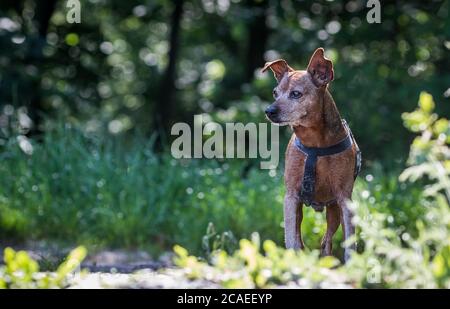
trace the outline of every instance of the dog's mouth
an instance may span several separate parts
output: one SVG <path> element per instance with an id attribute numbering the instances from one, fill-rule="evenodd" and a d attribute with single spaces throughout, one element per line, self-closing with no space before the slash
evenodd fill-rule
<path id="1" fill-rule="evenodd" d="M 278 115 L 267 115 L 266 113 L 266 120 L 267 118 L 270 122 L 274 123 L 278 123 L 280 122 L 278 118 Z"/>
<path id="2" fill-rule="evenodd" d="M 272 123 L 278 126 L 284 126 L 289 124 L 289 122 L 280 120 L 278 116 L 277 115 L 273 116 L 270 116 L 266 115 L 266 119 L 267 119 Z"/>

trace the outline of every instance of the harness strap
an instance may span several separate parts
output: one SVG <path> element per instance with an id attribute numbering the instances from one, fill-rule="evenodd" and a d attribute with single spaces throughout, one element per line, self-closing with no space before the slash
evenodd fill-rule
<path id="1" fill-rule="evenodd" d="M 301 188 L 299 194 L 301 201 L 308 206 L 312 206 L 315 210 L 322 211 L 324 207 L 329 205 L 335 202 L 335 199 L 324 203 L 318 203 L 313 200 L 315 189 L 315 177 L 317 158 L 321 156 L 327 156 L 340 153 L 352 147 L 353 143 L 355 143 L 357 152 L 355 171 L 355 179 L 361 168 L 361 153 L 358 146 L 355 141 L 350 129 L 345 120 L 341 120 L 348 135 L 343 140 L 336 144 L 331 146 L 322 148 L 318 147 L 308 147 L 301 143 L 300 139 L 296 137 L 294 144 L 306 157 L 304 169 L 304 173 Z"/>

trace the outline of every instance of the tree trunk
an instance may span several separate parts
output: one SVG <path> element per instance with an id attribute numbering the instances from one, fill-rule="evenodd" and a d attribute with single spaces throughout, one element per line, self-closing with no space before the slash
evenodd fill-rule
<path id="1" fill-rule="evenodd" d="M 38 31 L 37 36 L 31 39 L 31 42 L 27 57 L 26 62 L 39 68 L 43 60 L 43 55 L 42 50 L 46 43 L 46 37 L 49 25 L 50 19 L 54 12 L 57 0 L 50 0 L 42 1 L 36 0 L 35 2 L 36 6 L 34 23 Z M 43 117 L 45 113 L 44 108 L 42 105 L 41 90 L 41 73 L 39 69 L 38 77 L 33 80 L 30 91 L 30 102 L 28 108 L 29 115 L 33 122 L 33 125 L 29 133 L 29 136 L 39 136 L 42 132 L 42 128 L 41 128 Z"/>
<path id="2" fill-rule="evenodd" d="M 154 126 L 157 128 L 156 145 L 157 149 L 161 150 L 163 142 L 170 133 L 170 128 L 174 119 L 174 109 L 175 93 L 176 65 L 179 47 L 180 31 L 180 27 L 183 10 L 183 0 L 175 0 L 173 12 L 171 18 L 171 26 L 169 42 L 168 64 L 160 83 L 158 97 L 156 101 L 156 106 L 153 111 Z"/>
<path id="3" fill-rule="evenodd" d="M 269 30 L 266 24 L 266 12 L 269 1 L 263 1 L 249 0 L 245 2 L 246 7 L 250 10 L 253 15 L 248 25 L 248 30 L 249 32 L 247 49 L 245 63 L 244 82 L 252 82 L 254 75 L 254 71 L 264 63 L 264 58 L 263 58 L 267 41 L 269 34 Z"/>

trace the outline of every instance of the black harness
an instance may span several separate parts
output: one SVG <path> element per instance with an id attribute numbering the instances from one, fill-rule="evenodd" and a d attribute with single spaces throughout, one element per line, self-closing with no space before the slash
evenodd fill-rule
<path id="1" fill-rule="evenodd" d="M 301 201 L 307 206 L 312 206 L 317 211 L 323 211 L 324 207 L 328 206 L 335 203 L 335 199 L 325 202 L 317 202 L 313 200 L 315 190 L 316 172 L 316 168 L 317 158 L 321 156 L 327 156 L 340 153 L 350 148 L 351 148 L 354 143 L 356 147 L 356 159 L 354 176 L 355 180 L 361 169 L 361 152 L 356 142 L 350 129 L 345 120 L 342 120 L 343 125 L 348 135 L 341 141 L 335 145 L 323 148 L 315 147 L 308 147 L 301 143 L 300 139 L 297 136 L 294 143 L 298 150 L 305 154 L 306 158 L 305 162 L 303 179 L 299 195 Z"/>

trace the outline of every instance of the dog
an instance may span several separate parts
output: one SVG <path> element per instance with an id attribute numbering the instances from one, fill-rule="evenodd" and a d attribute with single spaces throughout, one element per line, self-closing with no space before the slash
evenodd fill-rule
<path id="1" fill-rule="evenodd" d="M 332 255 L 332 238 L 341 223 L 345 241 L 355 233 L 355 227 L 352 221 L 353 213 L 348 204 L 351 199 L 354 181 L 361 168 L 361 152 L 346 122 L 342 120 L 336 105 L 328 89 L 328 85 L 334 78 L 333 62 L 325 57 L 323 48 L 317 48 L 313 54 L 306 70 L 293 70 L 284 59 L 267 62 L 261 72 L 271 69 L 278 84 L 273 90 L 274 102 L 265 109 L 266 116 L 272 123 L 291 126 L 293 133 L 286 150 L 285 165 L 285 181 L 286 191 L 284 202 L 285 248 L 304 249 L 304 244 L 301 232 L 301 226 L 303 215 L 303 206 L 312 206 L 317 212 L 326 208 L 327 229 L 321 243 L 321 256 Z M 350 258 L 351 250 L 355 250 L 357 243 L 353 242 L 344 249 L 345 262 Z"/>

